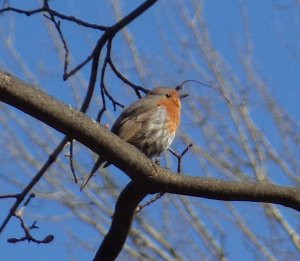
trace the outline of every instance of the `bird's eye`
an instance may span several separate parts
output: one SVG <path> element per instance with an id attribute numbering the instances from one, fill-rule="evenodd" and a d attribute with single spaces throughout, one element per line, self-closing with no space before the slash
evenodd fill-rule
<path id="1" fill-rule="evenodd" d="M 172 97 L 171 96 L 170 92 L 169 94 L 168 92 L 165 96 L 168 98 Z"/>

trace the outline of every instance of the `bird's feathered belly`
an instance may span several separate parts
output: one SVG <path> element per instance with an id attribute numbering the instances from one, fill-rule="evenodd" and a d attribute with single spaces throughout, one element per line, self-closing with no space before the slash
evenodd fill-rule
<path id="1" fill-rule="evenodd" d="M 164 108 L 158 107 L 156 111 L 153 113 L 146 119 L 142 122 L 141 131 L 137 133 L 135 138 L 135 142 L 130 142 L 143 152 L 149 157 L 158 156 L 169 147 L 173 140 L 175 136 L 175 131 L 169 126 L 170 124 L 169 120 L 166 116 L 166 111 L 165 113 Z"/>

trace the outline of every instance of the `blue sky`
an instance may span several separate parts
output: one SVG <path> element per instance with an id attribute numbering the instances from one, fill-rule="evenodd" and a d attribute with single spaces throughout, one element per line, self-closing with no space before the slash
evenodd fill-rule
<path id="1" fill-rule="evenodd" d="M 298 122 L 300 109 L 299 99 L 300 95 L 299 80 L 300 42 L 299 38 L 300 28 L 300 6 L 293 1 L 250 0 L 246 1 L 226 0 L 201 1 L 203 8 L 202 13 L 214 47 L 243 87 L 254 93 L 250 96 L 252 101 L 251 114 L 259 126 L 268 136 L 275 146 L 279 146 L 277 133 L 273 128 L 272 122 L 253 86 L 247 79 L 241 62 L 246 56 L 249 45 L 251 51 L 250 55 L 256 71 L 269 87 L 270 92 L 278 103 Z M 118 34 L 113 42 L 112 57 L 117 66 L 134 82 L 149 88 L 156 84 L 172 86 L 190 78 L 212 83 L 216 82 L 216 77 L 208 67 L 201 52 L 195 52 L 196 43 L 178 15 L 178 9 L 171 0 L 161 0 L 128 27 L 142 59 L 144 76 L 136 72 L 129 45 L 122 34 Z M 79 89 L 87 85 L 90 64 L 84 67 L 81 73 L 82 81 L 74 77 L 75 83 L 62 81 L 62 64 L 53 41 L 56 32 L 46 29 L 54 26 L 40 15 L 28 17 L 20 14 L 9 13 L 0 16 L 0 68 L 8 71 L 29 82 L 37 83 L 49 93 L 62 101 L 78 107 L 80 103 L 69 88 L 74 85 L 82 96 L 85 90 Z M 51 233 L 55 235 L 55 241 L 47 245 L 38 245 L 25 242 L 13 245 L 6 243 L 6 238 L 17 236 L 21 233 L 17 220 L 13 220 L 0 238 L 0 260 L 87 260 L 91 259 L 99 241 L 98 234 L 94 229 L 73 219 L 70 209 L 40 197 L 34 200 L 28 215 L 28 223 L 34 217 L 39 217 L 38 223 L 42 229 L 36 231 L 39 238 Z M 88 5 L 83 1 L 53 1 L 48 2 L 56 9 L 69 15 L 76 15 L 89 22 L 110 25 L 117 20 L 111 4 L 107 1 L 90 0 Z M 90 29 L 81 28 L 62 20 L 62 29 L 68 42 L 72 56 L 71 68 L 84 59 L 90 52 L 101 33 Z M 240 255 L 248 246 L 241 236 L 232 231 L 232 237 L 225 243 L 230 260 L 240 260 Z M 258 208 L 248 214 L 247 219 L 253 222 L 261 233 L 272 233 L 271 225 L 256 217 L 263 212 Z M 80 236 L 84 244 L 89 242 L 93 249 L 89 252 L 76 247 L 76 243 L 68 241 L 68 231 Z M 107 77 L 108 86 L 113 94 L 117 94 L 125 86 L 109 73 Z M 38 5 L 37 1 L 9 1 L 12 6 L 27 8 Z M 1 200 L 0 205 L 0 221 L 5 216 L 10 206 L 9 201 Z M 126 105 L 136 98 L 127 88 L 124 96 L 119 97 L 120 101 Z M 123 14 L 127 13 L 142 1 L 131 1 L 125 5 L 121 0 Z M 198 167 L 192 165 L 193 156 L 186 159 L 185 171 L 193 173 Z M 42 162 L 47 157 L 47 153 L 34 149 L 31 153 Z M 298 225 L 295 213 L 289 210 L 284 210 L 292 224 Z M 193 1 L 184 1 L 191 18 L 198 11 L 191 7 Z M 96 117 L 99 106 L 95 101 L 88 112 L 91 117 Z M 120 108 L 114 113 L 106 113 L 104 119 L 105 123 L 110 121 L 120 113 Z M 88 169 L 92 160 L 79 151 L 84 166 Z M 150 220 L 159 220 L 160 212 L 155 212 L 155 206 L 151 206 Z M 14 42 L 15 53 L 9 52 L 5 42 L 8 38 Z M 250 203 L 236 203 L 239 209 L 250 209 L 256 204 Z M 124 185 L 129 180 L 118 171 L 112 170 L 119 174 L 116 178 Z M 18 134 L 26 146 L 30 147 L 26 135 L 17 129 Z M 200 202 L 218 208 L 220 203 L 201 199 Z M 221 97 L 211 94 L 216 100 L 222 114 L 223 102 Z M 191 66 L 195 60 L 204 73 L 200 74 Z M 223 229 L 225 233 L 234 230 L 234 225 L 227 224 Z M 175 143 L 176 149 L 181 150 L 185 145 L 178 139 Z M 17 187 L 11 185 L 3 186 L 6 194 Z M 0 161 L 5 159 L 7 153 L 0 148 Z M 17 52 L 21 55 L 22 63 L 12 58 Z M 0 172 L 11 171 L 11 165 L 5 165 Z M 253 256 L 247 253 L 242 260 L 252 260 Z M 205 95 L 211 91 L 202 88 L 199 95 Z M 63 222 L 53 222 L 56 216 L 62 216 Z M 187 119 L 183 122 L 193 127 L 195 123 Z M 209 228 L 209 219 L 206 215 L 203 219 Z M 76 191 L 77 187 L 71 183 L 70 189 Z M 179 39 L 186 42 L 186 48 L 182 48 L 182 43 Z M 27 179 L 18 174 L 25 184 Z M 52 140 L 50 145 L 54 148 L 56 143 Z M 29 69 L 35 78 L 26 73 Z M 189 128 L 193 135 L 200 135 Z M 43 133 L 43 129 L 37 129 L 39 134 Z M 57 140 L 63 136 L 56 133 Z M 281 177 L 276 182 L 285 182 Z M 270 165 L 270 169 L 278 170 L 274 166 Z M 67 161 L 61 156 L 62 163 Z M 186 89 L 194 90 L 190 85 Z M 6 181 L 0 178 L 0 184 Z M 245 26 L 250 30 L 245 32 Z M 199 144 L 205 141 L 199 140 Z M 235 241 L 239 242 L 237 247 Z M 96 97 L 98 103 L 100 99 Z"/>

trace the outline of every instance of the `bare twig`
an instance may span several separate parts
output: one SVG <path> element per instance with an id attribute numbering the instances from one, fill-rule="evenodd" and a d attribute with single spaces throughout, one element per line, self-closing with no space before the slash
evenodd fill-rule
<path id="1" fill-rule="evenodd" d="M 24 207 L 28 206 L 30 202 L 35 196 L 34 192 L 33 194 L 32 192 L 24 203 L 23 205 Z"/>
<path id="2" fill-rule="evenodd" d="M 93 59 L 93 54 L 94 56 L 93 52 L 92 54 L 88 56 L 85 60 L 76 66 L 68 72 L 64 73 L 63 80 L 65 80 L 65 81 L 70 77 L 80 70 Z"/>
<path id="3" fill-rule="evenodd" d="M 68 69 L 69 59 L 69 49 L 66 41 L 61 30 L 60 23 L 60 21 L 56 21 L 54 15 L 50 13 L 50 17 L 46 15 L 43 15 L 47 18 L 51 21 L 52 21 L 55 26 L 56 29 L 63 45 L 64 51 L 65 49 L 64 64 L 64 74 L 63 78 L 65 78 Z"/>
<path id="4" fill-rule="evenodd" d="M 106 110 L 106 108 L 105 95 L 110 100 L 113 106 L 114 110 L 116 110 L 116 106 L 121 106 L 119 107 L 124 108 L 124 105 L 123 105 L 114 99 L 110 93 L 108 91 L 105 85 L 105 73 L 109 59 L 110 59 L 111 49 L 112 40 L 110 37 L 107 42 L 107 49 L 105 58 L 102 66 L 100 80 L 101 95 L 102 99 L 102 103 L 103 109 L 102 107 L 101 111 Z"/>
<path id="5" fill-rule="evenodd" d="M 10 238 L 6 240 L 10 243 L 16 243 L 22 241 L 34 242 L 39 244 L 44 243 L 51 243 L 49 242 L 53 241 L 54 237 L 53 235 L 47 235 L 43 240 L 39 240 L 35 238 L 31 235 L 30 230 L 36 229 L 38 228 L 37 223 L 35 220 L 32 225 L 28 227 L 29 226 L 26 226 L 24 221 L 22 217 L 23 211 L 24 209 L 30 202 L 35 196 L 35 194 L 33 193 L 31 193 L 28 198 L 23 205 L 23 207 L 17 212 L 12 215 L 18 219 L 19 219 L 20 223 L 25 235 L 23 237 L 19 238 Z"/>
<path id="6" fill-rule="evenodd" d="M 137 213 L 141 212 L 143 208 L 144 208 L 150 205 L 156 201 L 160 198 L 165 194 L 165 192 L 161 192 L 159 193 L 158 193 L 153 197 L 149 200 L 142 204 L 138 205 L 138 206 L 135 211 Z"/>
<path id="7" fill-rule="evenodd" d="M 170 148 L 167 150 L 170 151 L 177 159 L 177 173 L 180 173 L 181 172 L 181 168 L 182 160 L 183 157 L 189 150 L 193 145 L 191 142 L 182 152 L 183 153 L 179 154 L 172 149 Z"/>
<path id="8" fill-rule="evenodd" d="M 36 225 L 36 221 L 29 227 L 26 226 L 24 221 L 22 217 L 18 215 L 15 214 L 14 216 L 20 221 L 22 227 L 25 234 L 23 237 L 19 238 L 9 238 L 8 237 L 7 242 L 12 243 L 17 243 L 23 241 L 33 242 L 39 244 L 46 244 L 51 242 L 54 240 L 54 236 L 50 234 L 51 235 L 47 235 L 44 239 L 40 240 L 35 238 L 31 235 L 30 230 L 38 228 Z"/>
<path id="9" fill-rule="evenodd" d="M 70 166 L 71 170 L 74 181 L 77 185 L 78 181 L 78 180 L 76 175 L 74 166 L 73 153 L 73 140 L 72 138 L 69 142 L 70 145 L 69 150 L 69 155 L 65 155 L 69 158 Z"/>
<path id="10" fill-rule="evenodd" d="M 0 195 L 0 199 L 13 198 L 17 198 L 21 195 L 19 194 L 2 194 L 4 195 Z"/>
<path id="11" fill-rule="evenodd" d="M 149 90 L 141 86 L 135 84 L 130 81 L 124 76 L 123 76 L 115 66 L 111 58 L 110 56 L 108 62 L 112 70 L 116 75 L 119 79 L 120 79 L 125 83 L 134 89 L 136 94 L 140 98 L 142 97 L 140 93 L 141 90 L 143 92 L 148 94 Z"/>
<path id="12" fill-rule="evenodd" d="M 55 17 L 58 17 L 64 20 L 75 23 L 81 26 L 98 30 L 103 31 L 107 30 L 110 27 L 94 24 L 92 24 L 72 16 L 65 15 L 54 10 L 55 9 L 50 8 L 48 1 L 43 1 L 43 6 L 40 8 L 35 9 L 31 10 L 25 10 L 12 7 L 8 6 L 4 8 L 0 9 L 0 15 L 2 12 L 2 14 L 6 12 L 14 12 L 27 15 L 28 16 L 34 15 L 34 14 L 46 12 Z"/>

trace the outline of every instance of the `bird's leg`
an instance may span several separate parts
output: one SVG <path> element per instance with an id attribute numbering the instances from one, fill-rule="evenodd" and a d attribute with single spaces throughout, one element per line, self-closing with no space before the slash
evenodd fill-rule
<path id="1" fill-rule="evenodd" d="M 157 157 L 155 160 L 155 164 L 160 165 L 160 157 Z"/>

